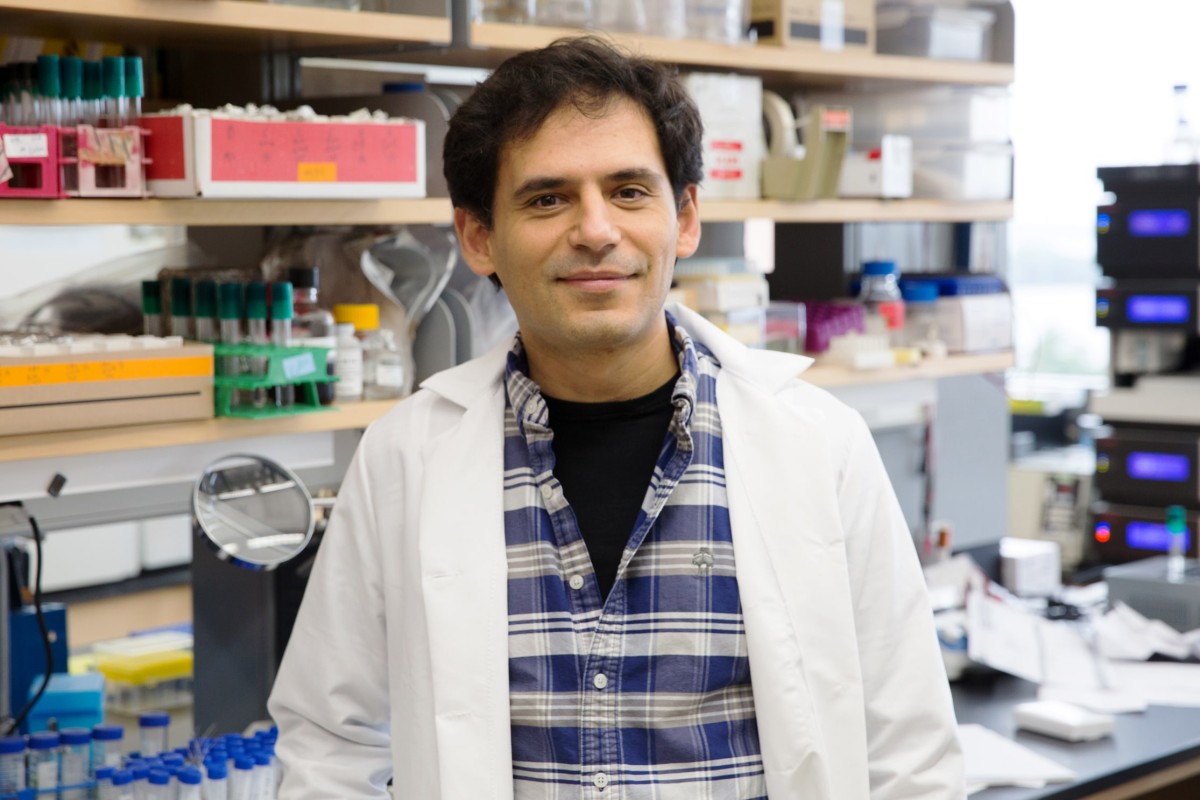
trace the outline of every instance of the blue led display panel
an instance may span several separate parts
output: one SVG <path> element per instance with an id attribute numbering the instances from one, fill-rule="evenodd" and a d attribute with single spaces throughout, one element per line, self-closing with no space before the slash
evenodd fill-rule
<path id="1" fill-rule="evenodd" d="M 1190 317 L 1191 303 L 1189 297 L 1178 295 L 1130 295 L 1126 301 L 1126 317 L 1130 322 L 1148 324 L 1179 324 L 1186 323 Z"/>
<path id="2" fill-rule="evenodd" d="M 1127 458 L 1126 467 L 1129 476 L 1138 480 L 1177 482 L 1187 481 L 1190 476 L 1190 459 L 1185 455 L 1150 452 L 1130 452 Z"/>

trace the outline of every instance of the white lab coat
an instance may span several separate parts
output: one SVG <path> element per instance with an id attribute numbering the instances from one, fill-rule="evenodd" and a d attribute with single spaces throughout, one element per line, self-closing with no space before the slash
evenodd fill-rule
<path id="1" fill-rule="evenodd" d="M 423 389 L 370 427 L 349 469 L 270 700 L 270 712 L 279 725 L 284 800 L 381 797 L 394 765 L 394 797 L 406 800 L 505 800 L 513 797 L 508 682 L 507 570 L 502 515 L 503 373 L 506 347 L 426 380 Z M 767 785 L 771 800 L 949 800 L 965 796 L 954 715 L 914 547 L 868 430 L 859 415 L 797 377 L 810 360 L 742 347 L 694 313 L 675 307 L 676 319 L 722 363 L 717 393 L 724 434 L 729 508 Z"/>

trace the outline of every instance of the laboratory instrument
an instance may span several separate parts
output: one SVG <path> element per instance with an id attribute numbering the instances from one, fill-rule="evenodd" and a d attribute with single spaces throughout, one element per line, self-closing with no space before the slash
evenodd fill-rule
<path id="1" fill-rule="evenodd" d="M 195 282 L 193 287 L 194 299 L 194 332 L 196 340 L 212 344 L 218 340 L 216 319 L 217 315 L 216 281 L 208 280 L 200 280 Z"/>
<path id="2" fill-rule="evenodd" d="M 1107 280 L 1096 292 L 1095 323 L 1110 331 L 1110 389 L 1092 396 L 1088 409 L 1102 418 L 1109 431 L 1096 438 L 1095 490 L 1091 526 L 1094 550 L 1101 561 L 1113 564 L 1170 553 L 1173 545 L 1194 556 L 1200 549 L 1196 535 L 1200 504 L 1200 405 L 1194 401 L 1200 392 L 1200 229 L 1200 165 L 1190 164 L 1101 168 L 1097 171 L 1108 195 L 1096 215 L 1097 259 Z M 1168 515 L 1165 506 L 1180 505 L 1184 509 Z M 1183 531 L 1172 534 L 1172 523 Z"/>
<path id="3" fill-rule="evenodd" d="M 1172 579 L 1169 555 L 1163 555 L 1107 568 L 1103 574 L 1108 585 L 1110 604 L 1124 603 L 1147 618 L 1160 620 L 1182 633 L 1200 628 L 1200 566 L 1196 559 L 1186 559 L 1182 574 L 1176 579 Z"/>
<path id="4" fill-rule="evenodd" d="M 247 326 L 247 340 L 254 345 L 268 345 L 270 341 L 267 330 L 267 320 L 268 316 L 266 283 L 252 282 L 246 285 L 245 302 L 245 311 Z M 251 390 L 251 403 L 255 409 L 266 408 L 268 401 L 268 392 L 266 388 L 256 388 Z M 265 358 L 251 358 L 248 370 L 242 370 L 258 376 L 265 376 L 269 361 Z"/>
<path id="5" fill-rule="evenodd" d="M 160 336 L 164 335 L 162 311 L 161 283 L 156 280 L 142 281 L 143 334 L 149 336 Z"/>
<path id="6" fill-rule="evenodd" d="M 185 277 L 175 277 L 170 279 L 170 289 L 171 333 L 176 336 L 180 336 L 186 339 L 193 339 L 192 320 L 192 284 L 190 279 Z"/>
<path id="7" fill-rule="evenodd" d="M 26 748 L 24 736 L 7 736 L 0 739 L 0 794 L 7 793 L 12 793 L 26 788 Z"/>
<path id="8" fill-rule="evenodd" d="M 271 343 L 279 347 L 287 347 L 292 345 L 293 287 L 289 281 L 271 283 Z M 285 384 L 274 388 L 273 393 L 276 406 L 282 408 L 289 408 L 295 405 L 295 385 Z"/>
<path id="9" fill-rule="evenodd" d="M 139 752 L 147 757 L 157 755 L 167 750 L 168 734 L 170 723 L 170 715 L 165 711 L 154 710 L 141 713 L 138 718 L 139 726 Z"/>
<path id="10" fill-rule="evenodd" d="M 60 780 L 61 786 L 75 788 L 65 788 L 60 794 L 61 800 L 86 800 L 88 793 L 84 785 L 91 779 L 90 756 L 91 731 L 85 728 L 66 728 L 61 731 Z"/>
<path id="11" fill-rule="evenodd" d="M 1059 701 L 1033 701 L 1017 704 L 1013 710 L 1017 728 L 1034 732 L 1072 742 L 1092 741 L 1111 735 L 1116 727 L 1113 714 L 1091 711 L 1075 705 Z"/>
<path id="12" fill-rule="evenodd" d="M 355 326 L 351 323 L 340 323 L 335 326 L 337 331 L 336 372 L 338 379 L 334 389 L 337 402 L 360 401 L 363 395 L 363 345 L 355 335 Z"/>
<path id="13" fill-rule="evenodd" d="M 336 376 L 337 352 L 336 324 L 331 312 L 320 305 L 319 291 L 320 283 L 320 272 L 318 268 L 293 268 L 288 271 L 288 277 L 294 288 L 293 303 L 293 339 L 303 345 L 328 348 L 326 374 Z M 327 382 L 317 384 L 318 401 L 323 405 L 331 405 L 335 396 L 335 385 Z"/>

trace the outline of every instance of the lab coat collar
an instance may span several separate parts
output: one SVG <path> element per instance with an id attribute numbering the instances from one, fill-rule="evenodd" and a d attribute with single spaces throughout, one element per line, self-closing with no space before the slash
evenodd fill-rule
<path id="1" fill-rule="evenodd" d="M 666 308 L 695 340 L 709 349 L 721 364 L 722 368 L 740 376 L 757 385 L 772 395 L 814 362 L 812 358 L 749 348 L 730 337 L 698 313 L 677 304 L 671 304 Z M 421 383 L 421 388 L 429 390 L 464 408 L 469 408 L 485 391 L 502 381 L 507 353 L 511 350 L 511 341 L 506 341 L 497 345 L 485 355 L 434 375 Z"/>

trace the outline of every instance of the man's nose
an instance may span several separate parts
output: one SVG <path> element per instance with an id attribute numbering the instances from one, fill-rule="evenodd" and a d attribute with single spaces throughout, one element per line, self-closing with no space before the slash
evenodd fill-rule
<path id="1" fill-rule="evenodd" d="M 581 195 L 576 213 L 577 217 L 571 231 L 570 242 L 572 246 L 599 252 L 615 245 L 620 239 L 620 232 L 613 216 L 614 209 L 609 205 L 603 193 L 597 190 L 585 192 Z"/>

